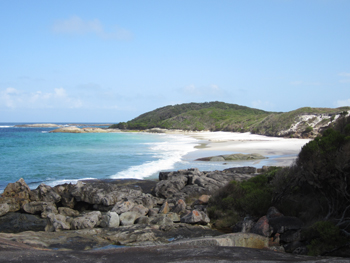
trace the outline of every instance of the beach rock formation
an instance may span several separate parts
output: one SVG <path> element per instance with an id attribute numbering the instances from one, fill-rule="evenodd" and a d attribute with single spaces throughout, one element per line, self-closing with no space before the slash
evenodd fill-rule
<path id="1" fill-rule="evenodd" d="M 251 153 L 253 154 L 237 154 L 223 155 L 208 157 L 199 158 L 194 161 L 207 161 L 216 162 L 229 161 L 248 160 L 266 159 L 268 158 L 256 153 Z"/>
<path id="2" fill-rule="evenodd" d="M 81 128 L 74 126 L 69 126 L 67 127 L 63 127 L 50 131 L 50 133 L 101 133 L 116 132 L 121 131 L 118 129 L 107 129 L 92 127 L 87 127 Z"/>
<path id="3" fill-rule="evenodd" d="M 237 245 L 260 248 L 271 247 L 275 249 L 296 253 L 303 253 L 307 252 L 306 244 L 301 238 L 300 230 L 304 223 L 297 218 L 285 216 L 273 207 L 266 211 L 266 215 L 258 219 L 248 217 L 233 228 L 238 233 L 216 237 L 221 233 L 211 228 L 210 221 L 207 212 L 207 206 L 212 194 L 232 180 L 242 181 L 256 175 L 258 169 L 251 167 L 241 167 L 216 171 L 202 172 L 197 169 L 190 169 L 171 172 L 160 172 L 158 181 L 136 180 L 92 180 L 80 181 L 76 184 L 67 184 L 51 187 L 44 184 L 39 185 L 36 189 L 31 191 L 22 179 L 8 186 L 0 198 L 0 232 L 15 233 L 29 230 L 46 232 L 34 232 L 30 235 L 25 233 L 6 235 L 0 233 L 0 238 L 15 240 L 36 247 L 42 247 L 46 248 L 55 247 L 66 248 L 71 240 L 78 240 L 83 237 L 90 241 L 89 246 L 85 241 L 78 246 L 91 247 L 97 247 L 108 244 L 131 245 L 152 245 L 177 241 L 181 243 L 184 238 L 195 237 L 200 239 L 188 241 L 189 245 L 237 246 Z M 60 236 L 56 236 L 56 232 L 60 232 Z"/>
<path id="4" fill-rule="evenodd" d="M 226 169 L 222 171 L 202 172 L 196 168 L 171 172 L 161 172 L 159 175 L 159 181 L 153 191 L 155 196 L 172 200 L 173 203 L 178 201 L 180 199 L 184 200 L 190 196 L 199 196 L 205 194 L 210 194 L 222 187 L 232 180 L 240 181 L 252 177 L 258 171 L 253 167 L 240 167 L 238 168 L 234 168 Z"/>
<path id="5" fill-rule="evenodd" d="M 25 231 L 44 231 L 47 224 L 47 219 L 42 218 L 39 216 L 30 214 L 15 212 L 11 212 L 1 217 L 0 218 L 0 232 L 3 233 L 17 233 Z"/>
<path id="6" fill-rule="evenodd" d="M 22 127 L 27 128 L 25 127 L 34 128 L 51 128 L 62 127 L 62 125 L 53 124 L 47 123 L 48 124 L 40 123 L 38 124 L 28 124 L 16 125 L 13 127 Z"/>

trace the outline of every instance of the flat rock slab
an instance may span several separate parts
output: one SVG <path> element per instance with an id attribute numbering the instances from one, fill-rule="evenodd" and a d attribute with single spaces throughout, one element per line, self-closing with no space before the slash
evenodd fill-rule
<path id="1" fill-rule="evenodd" d="M 158 181 L 154 180 L 149 180 L 129 179 L 105 179 L 97 180 L 99 179 L 94 179 L 92 180 L 80 180 L 83 182 L 87 184 L 102 183 L 115 184 L 119 186 L 126 186 L 132 189 L 138 190 L 142 190 L 143 193 L 147 194 L 151 193 L 153 189 L 156 185 Z"/>
<path id="2" fill-rule="evenodd" d="M 44 262 L 111 262 L 155 262 L 153 263 L 168 262 L 178 263 L 191 262 L 248 262 L 306 262 L 310 263 L 317 262 L 350 262 L 348 259 L 336 258 L 326 258 L 302 256 L 265 250 L 257 249 L 234 247 L 198 247 L 192 248 L 167 245 L 147 247 L 126 247 L 85 251 L 68 251 L 46 250 L 38 250 L 22 244 L 13 244 L 15 242 L 0 240 L 0 262 L 27 262 L 31 263 Z"/>
<path id="3" fill-rule="evenodd" d="M 238 154 L 222 155 L 209 157 L 205 157 L 194 160 L 197 161 L 209 161 L 214 162 L 229 161 L 248 160 L 266 159 L 267 157 L 261 155 L 256 153 L 251 153 L 253 154 Z"/>

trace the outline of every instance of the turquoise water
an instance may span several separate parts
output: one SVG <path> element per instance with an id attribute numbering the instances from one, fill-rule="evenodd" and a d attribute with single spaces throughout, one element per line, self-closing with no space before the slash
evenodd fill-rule
<path id="1" fill-rule="evenodd" d="M 23 178 L 32 189 L 43 182 L 49 185 L 55 185 L 67 182 L 75 182 L 80 179 L 95 178 L 99 179 L 114 178 L 157 178 L 159 171 L 173 169 L 176 163 L 181 162 L 181 157 L 194 149 L 196 140 L 183 136 L 177 136 L 141 133 L 85 133 L 81 134 L 65 133 L 49 133 L 53 128 L 16 128 L 11 124 L 1 123 L 0 128 L 0 190 L 4 189 L 8 183 Z"/>
<path id="2" fill-rule="evenodd" d="M 53 186 L 65 183 L 75 183 L 81 179 L 116 179 L 120 178 L 157 179 L 160 171 L 167 171 L 192 168 L 197 168 L 203 171 L 221 170 L 235 166 L 251 166 L 260 167 L 268 164 L 269 160 L 256 161 L 245 161 L 224 163 L 216 162 L 203 162 L 193 161 L 197 158 L 222 154 L 218 152 L 207 152 L 203 150 L 197 151 L 194 147 L 202 142 L 188 136 L 182 135 L 174 135 L 139 133 L 85 133 L 81 134 L 69 133 L 48 133 L 55 128 L 16 128 L 13 123 L 0 123 L 0 191 L 1 193 L 8 183 L 16 181 L 22 177 L 33 190 L 41 183 Z"/>

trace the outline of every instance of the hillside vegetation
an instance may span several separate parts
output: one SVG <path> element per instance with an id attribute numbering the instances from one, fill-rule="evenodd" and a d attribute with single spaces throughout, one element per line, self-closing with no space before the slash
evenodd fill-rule
<path id="1" fill-rule="evenodd" d="M 264 173 L 243 182 L 232 181 L 212 196 L 209 202 L 208 213 L 217 228 L 230 228 L 248 216 L 259 218 L 265 215 L 268 208 L 274 206 L 285 215 L 297 217 L 305 223 L 299 237 L 299 244 L 307 245 L 309 255 L 326 255 L 343 248 L 348 250 L 350 243 L 350 183 L 349 179 L 350 173 L 350 116 L 342 116 L 318 136 L 303 147 L 295 163 L 289 167 L 271 167 Z"/>
<path id="2" fill-rule="evenodd" d="M 203 103 L 191 103 L 162 107 L 150 112 L 145 113 L 132 120 L 112 125 L 111 128 L 115 128 L 133 130 L 142 130 L 155 128 L 176 129 L 199 131 L 204 130 L 219 131 L 249 132 L 273 136 L 289 136 L 296 133 L 311 132 L 315 126 L 321 127 L 320 122 L 326 126 L 335 119 L 334 116 L 350 109 L 350 107 L 345 107 L 333 109 L 325 108 L 301 108 L 297 110 L 285 113 L 277 112 L 269 112 L 235 104 L 231 104 L 220 102 L 207 102 Z M 323 118 L 310 118 L 306 120 L 298 119 L 301 115 L 320 115 L 322 114 L 328 116 L 328 121 Z M 296 123 L 298 124 L 292 132 L 287 131 Z"/>

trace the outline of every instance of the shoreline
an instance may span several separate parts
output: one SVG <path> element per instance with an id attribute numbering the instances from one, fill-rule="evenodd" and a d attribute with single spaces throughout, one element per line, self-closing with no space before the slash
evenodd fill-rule
<path id="1" fill-rule="evenodd" d="M 195 159 L 213 156 L 239 153 L 248 154 L 257 153 L 269 158 L 268 159 L 254 160 L 254 164 L 264 163 L 273 164 L 273 166 L 288 166 L 292 164 L 297 157 L 302 147 L 312 139 L 297 139 L 293 138 L 271 137 L 249 133 L 225 132 L 212 132 L 208 131 L 202 132 L 188 132 L 184 131 L 182 132 L 178 131 L 174 133 L 170 132 L 165 134 L 182 134 L 198 140 L 198 144 L 194 146 L 195 150 L 183 156 L 183 159 L 188 159 L 194 161 Z M 224 162 L 228 165 L 234 165 L 238 162 L 242 163 L 243 161 L 232 161 L 230 162 Z"/>

